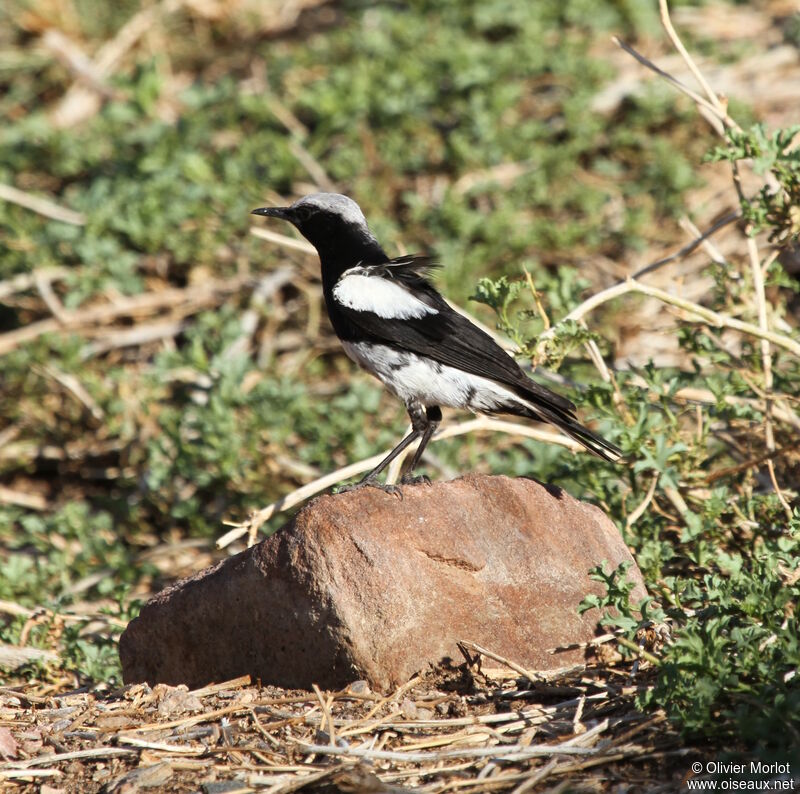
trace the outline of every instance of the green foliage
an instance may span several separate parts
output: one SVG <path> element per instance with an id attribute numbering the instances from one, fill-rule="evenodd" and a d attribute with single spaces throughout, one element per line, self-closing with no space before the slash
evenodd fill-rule
<path id="1" fill-rule="evenodd" d="M 93 682 L 102 682 L 118 686 L 122 684 L 122 679 L 118 648 L 118 633 L 87 634 L 83 631 L 84 627 L 80 625 L 67 627 L 63 639 L 65 667 L 79 674 L 81 680 Z"/>
<path id="2" fill-rule="evenodd" d="M 3 538 L 9 553 L 0 562 L 0 597 L 30 606 L 52 601 L 69 603 L 74 586 L 100 572 L 107 572 L 92 587 L 98 595 L 112 595 L 125 587 L 137 573 L 132 570 L 130 553 L 118 543 L 114 533 L 112 516 L 108 512 L 92 511 L 86 502 L 73 501 L 65 504 L 63 508 L 50 515 L 39 515 L 14 508 L 3 508 L 0 523 L 4 527 Z"/>
<path id="3" fill-rule="evenodd" d="M 666 610 L 677 629 L 675 640 L 664 647 L 654 687 L 645 689 L 639 696 L 640 708 L 663 708 L 689 738 L 711 737 L 719 741 L 736 741 L 763 753 L 781 753 L 798 744 L 797 712 L 800 696 L 796 673 L 800 659 L 800 629 L 795 609 L 800 591 L 800 513 L 795 510 L 794 519 L 783 535 L 757 539 L 755 549 L 723 554 L 717 571 L 696 576 L 669 576 L 661 583 L 661 592 L 672 605 Z M 662 621 L 665 613 L 647 599 L 635 606 L 628 601 L 633 585 L 625 580 L 627 563 L 607 574 L 603 565 L 591 570 L 590 577 L 604 584 L 605 594 L 585 597 L 579 610 L 601 609 L 600 624 L 623 630 L 632 641 L 638 628 L 651 620 Z"/>
<path id="4" fill-rule="evenodd" d="M 590 594 L 584 598 L 578 608 L 579 615 L 594 608 L 600 610 L 599 625 L 618 628 L 630 632 L 641 624 L 641 612 L 646 608 L 647 599 L 635 610 L 630 603 L 630 595 L 635 585 L 633 581 L 627 578 L 627 573 L 631 566 L 631 562 L 624 562 L 610 572 L 606 572 L 606 561 L 589 570 L 589 578 L 602 584 L 606 591 L 600 595 Z"/>
<path id="5" fill-rule="evenodd" d="M 103 511 L 92 511 L 86 502 L 72 501 L 51 515 L 42 516 L 12 508 L 0 508 L 0 536 L 6 553 L 0 559 L 0 599 L 28 607 L 45 606 L 57 613 L 70 607 L 82 598 L 115 603 L 113 614 L 117 617 L 134 617 L 136 605 L 127 601 L 131 586 L 136 580 L 154 573 L 152 566 L 137 561 L 138 550 L 120 543 L 114 531 L 112 515 Z M 89 618 L 61 626 L 57 616 L 44 614 L 31 631 L 29 643 L 35 647 L 49 647 L 53 632 L 62 633 L 65 665 L 92 680 L 120 680 L 116 643 L 119 629 L 87 636 L 83 630 L 93 621 Z M 18 617 L 0 624 L 0 641 L 16 645 L 27 618 Z"/>
<path id="6" fill-rule="evenodd" d="M 510 305 L 516 300 L 524 286 L 522 281 L 509 281 L 505 275 L 496 280 L 486 277 L 479 281 L 474 294 L 471 299 L 489 306 L 496 312 L 498 320 L 497 325 L 498 330 L 509 336 L 513 342 L 519 346 L 523 341 L 523 337 L 509 316 Z"/>
<path id="7" fill-rule="evenodd" d="M 734 354 L 701 325 L 681 325 L 678 337 L 688 365 L 680 369 L 647 365 L 636 371 L 615 373 L 615 383 L 596 383 L 576 391 L 572 398 L 604 419 L 599 429 L 621 446 L 631 464 L 624 470 L 583 457 L 567 466 L 555 464 L 552 476 L 568 489 L 592 495 L 617 520 L 644 574 L 651 596 L 637 604 L 630 603 L 631 583 L 626 581 L 627 565 L 609 572 L 599 565 L 589 575 L 604 586 L 604 594 L 587 596 L 580 610 L 598 609 L 600 624 L 622 630 L 631 642 L 644 622 L 671 620 L 675 639 L 662 650 L 653 687 L 645 687 L 637 702 L 642 709 L 661 708 L 687 737 L 738 743 L 750 751 L 780 757 L 800 741 L 796 717 L 800 703 L 800 646 L 796 606 L 800 592 L 800 514 L 796 506 L 791 521 L 758 465 L 764 446 L 764 404 L 753 398 L 752 384 L 762 366 L 757 343 L 744 339 L 740 353 Z M 538 342 L 523 310 L 509 311 L 511 301 L 528 296 L 519 282 L 484 282 L 477 296 L 492 307 L 524 353 L 560 370 L 572 382 L 586 382 L 586 369 L 577 347 L 585 338 L 565 333 L 576 343 L 565 357 Z M 796 156 L 785 150 L 797 129 L 766 136 L 762 132 L 735 138 L 741 148 L 730 152 L 730 159 L 760 156 L 755 167 L 784 179 L 795 167 Z M 736 271 L 708 263 L 717 285 L 710 305 L 719 312 L 753 312 L 751 286 Z M 795 357 L 774 351 L 775 389 L 795 395 L 800 387 L 800 365 Z M 797 300 L 798 284 L 779 270 L 772 275 L 774 312 L 781 314 L 785 301 Z M 770 198 L 772 209 L 760 217 L 773 239 L 790 239 L 779 199 Z M 537 315 L 544 311 L 557 319 L 571 304 L 551 306 L 557 294 L 547 288 L 537 294 Z M 795 463 L 774 458 L 778 482 L 796 483 Z M 679 395 L 686 389 L 714 396 L 707 404 L 692 405 Z M 792 448 L 791 431 L 778 427 L 776 433 Z M 786 495 L 797 503 L 797 494 L 791 489 Z M 643 502 L 659 508 L 639 510 Z"/>
<path id="8" fill-rule="evenodd" d="M 754 172 L 761 175 L 771 174 L 776 184 L 764 184 L 755 197 L 742 196 L 740 200 L 743 216 L 751 225 L 753 233 L 766 229 L 770 229 L 770 240 L 783 243 L 795 242 L 800 236 L 800 149 L 792 144 L 800 130 L 800 125 L 774 131 L 771 136 L 764 125 L 759 123 L 746 130 L 731 128 L 726 131 L 727 145 L 715 148 L 709 155 L 710 160 L 735 162 L 746 159 L 752 159 Z"/>
<path id="9" fill-rule="evenodd" d="M 793 521 L 782 536 L 758 537 L 753 549 L 725 555 L 723 570 L 703 575 L 700 581 L 677 576 L 670 584 L 680 606 L 670 612 L 681 627 L 674 644 L 668 646 L 661 662 L 656 686 L 641 698 L 642 705 L 663 707 L 688 735 L 712 736 L 721 740 L 735 740 L 763 750 L 785 751 L 800 744 L 797 716 L 800 709 L 800 687 L 796 678 L 800 657 L 800 625 L 796 611 L 800 590 L 800 512 L 795 510 Z"/>
<path id="10" fill-rule="evenodd" d="M 495 311 L 497 318 L 497 328 L 517 345 L 519 357 L 533 358 L 535 363 L 546 360 L 549 369 L 557 371 L 565 358 L 588 341 L 601 341 L 598 335 L 591 332 L 583 325 L 571 320 L 563 320 L 556 325 L 551 334 L 543 341 L 536 338 L 536 334 L 544 328 L 545 318 L 541 316 L 542 300 L 552 310 L 560 312 L 575 304 L 581 292 L 588 284 L 579 277 L 576 270 L 569 268 L 561 268 L 557 277 L 546 271 L 537 274 L 538 291 L 528 273 L 528 284 L 520 280 L 511 280 L 505 276 L 495 279 L 487 277 L 480 280 L 472 300 L 485 304 Z M 515 308 L 512 312 L 512 305 L 517 302 L 528 287 L 537 302 L 537 310 Z"/>

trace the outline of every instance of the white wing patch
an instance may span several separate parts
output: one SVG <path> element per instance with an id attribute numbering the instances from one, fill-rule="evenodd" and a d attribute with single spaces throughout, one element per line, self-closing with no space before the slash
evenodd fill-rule
<path id="1" fill-rule="evenodd" d="M 341 304 L 356 311 L 370 312 L 384 319 L 403 319 L 420 318 L 429 314 L 438 314 L 437 310 L 429 306 L 400 285 L 388 279 L 374 275 L 365 275 L 363 268 L 353 268 L 344 273 L 333 288 L 333 298 Z"/>

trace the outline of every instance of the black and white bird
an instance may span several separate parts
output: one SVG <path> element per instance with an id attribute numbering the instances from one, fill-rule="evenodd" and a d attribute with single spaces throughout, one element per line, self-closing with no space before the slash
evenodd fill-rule
<path id="1" fill-rule="evenodd" d="M 291 222 L 316 249 L 320 258 L 324 298 L 331 323 L 349 357 L 376 377 L 406 405 L 413 430 L 356 486 L 373 485 L 394 491 L 393 486 L 378 486 L 377 475 L 402 451 L 419 438 L 419 444 L 401 484 L 428 480 L 412 474 L 440 422 L 442 405 L 487 414 L 510 414 L 552 424 L 602 459 L 617 460 L 621 450 L 579 423 L 573 403 L 530 379 L 517 364 L 488 334 L 450 307 L 427 278 L 434 264 L 429 257 L 407 256 L 391 259 L 374 237 L 358 204 L 347 196 L 327 192 L 308 195 L 287 207 L 267 207 L 253 210 L 253 214 L 275 217 Z"/>

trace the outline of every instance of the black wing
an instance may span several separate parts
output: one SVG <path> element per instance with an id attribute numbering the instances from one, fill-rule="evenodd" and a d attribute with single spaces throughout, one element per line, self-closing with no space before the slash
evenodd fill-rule
<path id="1" fill-rule="evenodd" d="M 361 269 L 361 274 L 393 279 L 437 312 L 418 318 L 388 319 L 366 311 L 358 311 L 336 303 L 331 308 L 331 318 L 338 334 L 344 339 L 358 341 L 367 337 L 374 341 L 430 358 L 443 364 L 502 383 L 525 399 L 573 415 L 575 410 L 574 403 L 529 379 L 516 362 L 487 334 L 462 315 L 451 308 L 426 277 L 431 268 L 436 266 L 428 257 L 404 257 Z"/>
<path id="2" fill-rule="evenodd" d="M 528 378 L 516 362 L 486 333 L 450 307 L 426 277 L 434 263 L 424 257 L 404 257 L 373 266 L 360 266 L 360 273 L 381 278 L 391 278 L 436 311 L 419 317 L 396 319 L 381 317 L 369 311 L 360 311 L 346 307 L 334 300 L 329 305 L 329 312 L 336 332 L 343 340 L 358 341 L 369 340 L 423 356 L 472 374 L 490 379 L 505 385 L 529 404 L 530 408 L 509 408 L 511 412 L 537 420 L 550 422 L 598 456 L 609 461 L 617 460 L 622 453 L 618 448 L 581 424 L 577 418 L 574 403 Z"/>
<path id="3" fill-rule="evenodd" d="M 398 280 L 402 283 L 416 284 L 423 280 L 429 289 L 434 289 L 427 279 L 432 270 L 439 269 L 442 265 L 429 256 L 413 254 L 395 258 L 383 263 L 369 266 L 369 271 L 381 276 Z"/>

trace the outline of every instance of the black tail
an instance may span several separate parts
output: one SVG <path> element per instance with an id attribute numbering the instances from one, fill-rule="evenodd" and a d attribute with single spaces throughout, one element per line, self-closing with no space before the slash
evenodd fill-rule
<path id="1" fill-rule="evenodd" d="M 543 405 L 541 399 L 529 400 L 530 406 L 514 404 L 507 407 L 508 412 L 514 414 L 549 423 L 560 429 L 565 434 L 579 443 L 592 453 L 609 462 L 617 462 L 622 455 L 622 451 L 613 444 L 582 425 L 578 420 L 573 411 L 565 410 L 554 404 Z"/>
<path id="2" fill-rule="evenodd" d="M 550 420 L 560 429 L 570 437 L 582 444 L 589 451 L 608 462 L 616 462 L 622 457 L 622 451 L 616 446 L 602 437 L 594 433 L 574 419 L 567 422 Z"/>

